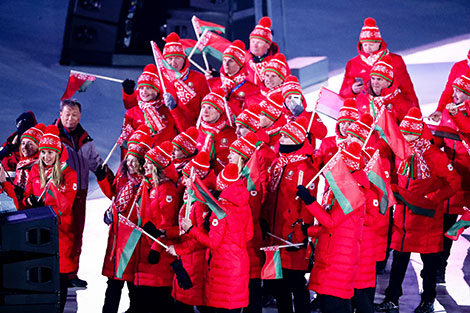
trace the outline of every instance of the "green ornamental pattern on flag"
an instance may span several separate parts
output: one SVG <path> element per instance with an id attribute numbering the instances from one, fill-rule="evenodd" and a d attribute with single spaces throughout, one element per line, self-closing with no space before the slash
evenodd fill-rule
<path id="1" fill-rule="evenodd" d="M 266 256 L 266 260 L 261 272 L 261 279 L 282 279 L 283 277 L 282 273 L 281 256 L 280 251 L 278 246 L 271 246 L 267 247 L 261 249 L 264 250 Z"/>
<path id="2" fill-rule="evenodd" d="M 122 279 L 123 274 L 142 235 L 142 230 L 137 226 L 121 215 L 118 215 L 118 234 L 116 243 L 116 261 L 117 267 L 116 278 Z"/>

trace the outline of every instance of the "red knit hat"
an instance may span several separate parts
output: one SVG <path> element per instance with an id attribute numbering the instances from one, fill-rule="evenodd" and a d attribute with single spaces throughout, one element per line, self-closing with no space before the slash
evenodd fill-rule
<path id="1" fill-rule="evenodd" d="M 351 142 L 346 148 L 346 149 L 341 150 L 341 155 L 344 162 L 350 171 L 354 171 L 358 170 L 364 166 L 364 163 L 361 157 L 361 152 L 362 148 L 360 144 L 356 142 Z"/>
<path id="2" fill-rule="evenodd" d="M 137 144 L 142 141 L 143 141 L 143 138 L 146 137 L 150 136 L 151 132 L 149 127 L 145 124 L 143 124 L 136 129 L 128 139 L 128 147 L 133 144 Z"/>
<path id="3" fill-rule="evenodd" d="M 263 72 L 264 73 L 267 71 L 271 71 L 277 74 L 283 81 L 285 80 L 288 73 L 288 67 L 286 58 L 284 54 L 280 53 L 276 53 L 273 57 L 268 63 Z"/>
<path id="4" fill-rule="evenodd" d="M 378 27 L 377 26 L 376 22 L 373 18 L 369 17 L 364 20 L 364 24 L 361 30 L 359 41 L 362 43 L 363 42 L 381 42 L 382 38 Z"/>
<path id="5" fill-rule="evenodd" d="M 214 89 L 208 94 L 204 97 L 201 103 L 201 107 L 203 104 L 207 104 L 212 106 L 219 111 L 220 114 L 224 114 L 225 110 L 225 94 L 222 88 L 217 88 L 215 89 Z"/>
<path id="6" fill-rule="evenodd" d="M 400 124 L 400 130 L 401 132 L 421 136 L 423 132 L 424 126 L 420 109 L 415 107 L 411 107 L 413 108 L 410 108 L 407 114 L 403 119 Z"/>
<path id="7" fill-rule="evenodd" d="M 171 143 L 176 147 L 178 147 L 187 156 L 188 156 L 192 155 L 195 151 L 196 150 L 197 140 L 199 133 L 198 129 L 195 127 L 191 127 L 186 130 L 186 131 L 181 133 L 175 137 Z"/>
<path id="8" fill-rule="evenodd" d="M 253 112 L 249 109 L 244 109 L 238 116 L 235 121 L 235 123 L 238 123 L 244 126 L 253 132 L 257 132 L 259 129 L 259 116 Z"/>
<path id="9" fill-rule="evenodd" d="M 151 148 L 153 140 L 151 136 L 148 133 L 142 132 L 138 134 L 139 139 L 137 140 L 139 141 L 128 142 L 128 150 L 127 154 L 131 154 L 139 158 L 144 158 L 145 155 Z M 138 132 L 140 128 L 133 134 L 133 135 Z"/>
<path id="10" fill-rule="evenodd" d="M 235 40 L 229 47 L 225 49 L 223 53 L 223 57 L 228 57 L 234 59 L 240 67 L 244 67 L 243 66 L 245 62 L 245 53 L 246 53 L 245 49 L 246 49 L 245 45 L 242 41 L 238 40 Z"/>
<path id="11" fill-rule="evenodd" d="M 156 147 L 150 150 L 145 154 L 145 158 L 153 162 L 154 164 L 163 169 L 170 165 L 172 160 L 172 155 L 173 145 L 168 141 L 164 141 L 163 143 Z"/>
<path id="12" fill-rule="evenodd" d="M 272 43 L 272 33 L 271 29 L 272 23 L 271 19 L 268 17 L 263 17 L 259 20 L 258 24 L 250 34 L 249 38 L 250 40 L 253 38 L 260 39 L 270 44 Z"/>
<path id="13" fill-rule="evenodd" d="M 30 139 L 36 143 L 39 147 L 39 144 L 46 128 L 45 124 L 40 123 L 30 128 L 24 132 L 20 139 L 20 141 L 26 138 Z"/>
<path id="14" fill-rule="evenodd" d="M 355 99 L 351 98 L 347 98 L 344 102 L 342 107 L 339 111 L 339 115 L 337 120 L 337 124 L 348 121 L 350 122 L 354 122 L 358 120 L 360 116 L 359 117 L 359 112 L 357 108 L 356 107 L 357 103 Z"/>
<path id="15" fill-rule="evenodd" d="M 217 177 L 216 186 L 216 187 L 219 191 L 223 190 L 233 183 L 237 181 L 239 178 L 239 170 L 237 165 L 229 162 L 219 174 Z"/>
<path id="16" fill-rule="evenodd" d="M 58 127 L 55 125 L 50 125 L 45 128 L 43 135 L 39 143 L 39 150 L 51 150 L 55 151 L 60 154 L 61 154 L 62 148 L 61 140 L 60 140 Z"/>
<path id="17" fill-rule="evenodd" d="M 234 141 L 229 148 L 231 150 L 235 152 L 241 156 L 245 161 L 251 158 L 252 155 L 255 151 L 257 146 L 256 145 L 257 141 L 258 141 L 256 136 L 253 132 L 249 132 L 248 134 L 243 137 L 241 137 Z"/>
<path id="18" fill-rule="evenodd" d="M 367 114 L 362 115 L 359 120 L 358 120 L 352 124 L 351 125 L 346 132 L 358 138 L 364 143 L 368 135 L 371 130 L 371 126 L 373 122 L 373 117 L 369 114 L 365 113 Z"/>
<path id="19" fill-rule="evenodd" d="M 306 138 L 307 129 L 308 125 L 308 121 L 305 117 L 301 116 L 294 121 L 289 123 L 282 127 L 281 131 L 279 132 L 283 133 L 293 140 L 296 144 L 300 144 L 304 142 Z"/>
<path id="20" fill-rule="evenodd" d="M 452 87 L 456 88 L 468 95 L 470 95 L 470 78 L 464 75 L 462 75 L 454 80 Z"/>
<path id="21" fill-rule="evenodd" d="M 266 115 L 269 119 L 273 121 L 277 121 L 280 117 L 282 113 L 283 107 L 283 98 L 281 93 L 280 92 L 276 92 L 268 95 L 266 99 L 261 101 L 259 105 L 260 109 L 260 113 Z"/>
<path id="22" fill-rule="evenodd" d="M 191 175 L 191 170 L 195 174 L 201 178 L 205 176 L 210 170 L 210 160 L 209 155 L 206 151 L 201 151 L 183 168 L 182 173 L 188 177 L 192 176 Z"/>
<path id="23" fill-rule="evenodd" d="M 371 76 L 379 76 L 391 82 L 393 82 L 394 76 L 393 68 L 391 64 L 391 59 L 389 55 L 385 55 L 379 62 L 375 63 L 371 70 L 370 75 Z"/>
<path id="24" fill-rule="evenodd" d="M 282 86 L 282 93 L 283 99 L 286 99 L 289 95 L 293 94 L 297 94 L 303 97 L 302 89 L 297 77 L 293 76 L 294 75 L 291 75 L 287 76 Z"/>
<path id="25" fill-rule="evenodd" d="M 146 86 L 154 88 L 157 92 L 160 92 L 161 87 L 157 69 L 155 65 L 153 64 L 150 64 L 146 65 L 143 72 L 139 77 L 137 83 L 137 87 L 139 88 L 143 86 Z"/>
<path id="26" fill-rule="evenodd" d="M 180 41 L 180 37 L 176 33 L 172 32 L 165 39 L 166 43 L 163 49 L 163 54 L 164 58 L 175 57 L 180 57 L 184 58 L 186 57 L 184 53 L 183 45 Z"/>

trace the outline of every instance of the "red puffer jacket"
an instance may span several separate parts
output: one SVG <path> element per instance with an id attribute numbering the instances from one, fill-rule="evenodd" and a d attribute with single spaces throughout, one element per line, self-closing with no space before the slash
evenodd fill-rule
<path id="1" fill-rule="evenodd" d="M 249 294 L 248 290 L 249 276 L 249 259 L 247 251 L 247 242 L 253 237 L 253 224 L 249 204 L 249 195 L 243 182 L 239 179 L 221 192 L 219 199 L 227 215 L 220 220 L 213 212 L 209 217 L 210 229 L 208 233 L 199 227 L 194 227 L 188 233 L 210 249 L 210 258 L 205 297 L 207 306 L 217 308 L 234 309 L 248 306 Z"/>
<path id="2" fill-rule="evenodd" d="M 124 200 L 124 199 L 128 197 L 127 204 L 119 207 L 120 212 L 123 216 L 128 217 L 140 185 L 142 180 L 142 178 L 135 174 L 135 180 L 129 181 L 128 175 L 124 175 L 120 170 L 111 184 L 107 178 L 97 182 L 107 197 L 111 199 L 115 197 L 113 204 L 113 210 L 117 209 L 114 204 Z M 115 224 L 115 220 L 109 227 L 108 241 L 105 256 L 103 263 L 102 275 L 103 275 L 112 279 L 119 279 L 116 275 L 118 267 L 115 244 L 119 239 L 119 224 Z M 135 261 L 135 255 L 133 253 L 122 276 L 122 280 L 133 282 L 134 277 Z M 129 217 L 132 223 L 138 224 L 136 210 L 135 206 L 132 213 Z"/>
<path id="3" fill-rule="evenodd" d="M 444 90 L 442 93 L 438 103 L 437 111 L 442 112 L 444 111 L 446 105 L 453 102 L 453 89 L 452 85 L 455 79 L 463 75 L 470 77 L 470 67 L 467 59 L 458 62 L 453 65 L 449 74 L 447 82 Z"/>
<path id="4" fill-rule="evenodd" d="M 429 168 L 431 177 L 423 179 L 412 179 L 407 176 L 398 174 L 399 192 L 407 202 L 421 206 L 434 213 L 433 217 L 415 213 L 406 205 L 401 201 L 396 205 L 394 215 L 394 221 L 391 248 L 401 252 L 432 253 L 443 251 L 443 222 L 444 204 L 446 200 L 460 188 L 460 178 L 450 163 L 444 152 L 432 145 L 429 149 L 423 153 L 423 157 Z"/>
<path id="5" fill-rule="evenodd" d="M 246 51 L 245 58 L 245 62 L 244 67 L 246 67 L 247 73 L 247 80 L 254 84 L 258 86 L 262 86 L 263 74 L 264 69 L 276 53 L 279 52 L 279 48 L 277 44 L 273 42 L 268 50 L 267 55 L 263 58 L 261 62 L 255 64 L 254 56 L 249 52 L 251 51 Z M 291 74 L 289 68 L 289 72 L 287 75 Z"/>
<path id="6" fill-rule="evenodd" d="M 150 188 L 150 183 L 145 181 L 146 186 L 142 189 L 142 198 L 139 210 L 140 218 L 143 226 L 146 222 L 151 221 L 157 229 L 165 229 L 168 235 L 178 229 L 177 223 L 178 211 L 178 200 L 176 197 L 176 187 L 174 182 L 170 180 L 166 180 L 153 187 Z M 134 280 L 134 284 L 138 286 L 145 285 L 143 286 L 162 287 L 172 285 L 174 273 L 169 264 L 176 259 L 167 253 L 161 253 L 160 259 L 157 264 L 149 264 L 147 258 L 154 242 L 143 234 L 134 253 L 136 253 L 136 267 Z M 169 239 L 165 243 L 172 244 L 175 242 Z"/>
<path id="7" fill-rule="evenodd" d="M 345 299 L 350 299 L 354 296 L 355 280 L 359 264 L 361 237 L 365 213 L 365 206 L 355 208 L 351 213 L 346 216 L 336 200 L 333 205 L 328 211 L 321 207 L 317 201 L 307 207 L 310 212 L 319 222 L 321 226 L 314 226 L 309 228 L 309 235 L 314 238 L 318 236 L 318 242 L 315 250 L 314 263 L 309 282 L 309 289 L 313 290 L 319 294 L 333 296 Z M 369 182 L 366 174 L 362 171 L 352 173 L 362 191 L 369 188 Z"/>
<path id="8" fill-rule="evenodd" d="M 357 96 L 352 91 L 352 86 L 355 82 L 355 78 L 361 77 L 364 83 L 364 84 L 370 80 L 370 72 L 374 64 L 367 64 L 363 59 L 369 56 L 362 51 L 362 45 L 359 41 L 357 49 L 359 55 L 348 61 L 346 65 L 344 79 L 339 94 L 345 98 L 353 98 Z M 406 65 L 400 55 L 394 53 L 388 52 L 386 43 L 382 42 L 380 49 L 377 53 L 381 54 L 385 53 L 390 55 L 393 69 L 395 76 L 395 81 L 398 81 L 398 86 L 407 100 L 410 101 L 412 106 L 418 107 L 418 100 L 415 92 L 414 87 L 406 67 Z"/>
<path id="9" fill-rule="evenodd" d="M 269 213 L 269 217 L 267 219 L 273 234 L 294 243 L 300 243 L 304 241 L 305 237 L 300 228 L 301 224 L 299 221 L 309 224 L 313 224 L 313 217 L 306 209 L 305 203 L 301 199 L 295 200 L 296 196 L 297 188 L 299 184 L 299 173 L 303 171 L 303 179 L 301 184 L 305 184 L 311 180 L 315 175 L 317 171 L 313 164 L 311 157 L 313 153 L 313 149 L 306 140 L 303 146 L 297 151 L 287 154 L 281 154 L 280 158 L 276 159 L 271 167 L 271 180 L 270 189 L 263 210 Z M 282 267 L 288 269 L 306 271 L 308 267 L 308 259 L 305 258 L 306 252 L 303 247 L 297 251 L 286 251 L 286 249 L 281 249 L 281 261 Z M 278 167 L 283 158 L 296 158 L 305 156 L 304 160 L 290 161 L 287 165 Z M 272 183 L 275 179 L 281 179 L 275 189 Z M 317 188 L 313 184 L 311 190 L 312 194 L 316 194 Z M 275 240 L 275 244 L 284 244 L 282 243 Z"/>
<path id="10" fill-rule="evenodd" d="M 59 260 L 60 264 L 59 269 L 59 273 L 68 273 L 73 271 L 75 267 L 72 257 L 72 252 L 74 240 L 74 234 L 72 222 L 73 221 L 72 208 L 77 189 L 77 176 L 75 171 L 67 165 L 62 172 L 65 184 L 58 189 L 52 182 L 49 185 L 48 190 L 43 198 L 46 206 L 51 206 L 58 217 L 59 223 Z M 31 195 L 40 196 L 44 190 L 41 186 L 38 164 L 35 164 L 30 171 L 24 195 L 23 204 L 27 207 L 26 199 Z"/>
<path id="11" fill-rule="evenodd" d="M 470 156 L 466 148 L 462 142 L 446 138 L 434 137 L 434 143 L 439 148 L 443 147 L 448 159 L 461 179 L 461 184 L 460 189 L 456 190 L 457 194 L 450 198 L 450 202 L 446 201 L 445 204 L 445 212 L 452 214 L 463 214 L 464 212 L 462 206 L 464 201 L 463 196 L 464 193 L 470 193 Z M 461 131 L 461 127 L 458 128 L 454 120 L 458 122 L 465 118 L 463 113 L 467 114 L 467 110 L 463 107 L 455 116 L 451 117 L 448 111 L 444 110 L 440 123 L 441 126 L 445 126 L 455 130 L 460 129 Z"/>

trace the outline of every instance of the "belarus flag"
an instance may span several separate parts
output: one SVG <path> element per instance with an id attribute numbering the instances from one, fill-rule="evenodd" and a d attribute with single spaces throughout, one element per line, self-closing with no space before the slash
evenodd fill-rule
<path id="1" fill-rule="evenodd" d="M 73 97 L 73 96 L 77 91 L 82 92 L 86 91 L 87 87 L 95 81 L 96 77 L 92 75 L 85 73 L 75 71 L 71 70 L 70 73 L 69 79 L 67 85 L 66 90 L 61 98 L 61 100 L 69 99 Z"/>
<path id="2" fill-rule="evenodd" d="M 384 110 L 376 122 L 375 128 L 379 133 L 380 137 L 388 144 L 394 153 L 399 159 L 403 160 L 407 158 L 411 153 L 411 149 L 409 145 L 404 138 L 397 124 L 393 119 L 390 113 L 386 110 Z"/>
<path id="3" fill-rule="evenodd" d="M 470 226 L 470 210 L 467 209 L 460 219 L 460 220 L 455 223 L 446 233 L 445 236 L 455 241 L 456 241 L 466 228 Z"/>
<path id="4" fill-rule="evenodd" d="M 218 24 L 206 21 L 204 21 L 200 19 L 195 16 L 193 16 L 191 20 L 196 33 L 199 35 L 203 33 L 206 29 L 210 31 L 213 31 L 219 33 L 225 33 L 225 27 Z"/>
<path id="5" fill-rule="evenodd" d="M 209 54 L 220 61 L 222 61 L 223 57 L 223 52 L 232 44 L 229 40 L 207 30 L 205 30 L 201 37 L 200 37 L 196 46 L 195 45 L 196 52 L 204 52 Z"/>
<path id="6" fill-rule="evenodd" d="M 222 206 L 213 196 L 198 176 L 196 175 L 194 179 L 191 184 L 190 191 L 191 193 L 192 191 L 196 200 L 207 205 L 212 212 L 216 215 L 219 220 L 225 218 L 226 214 L 222 208 Z"/>
<path id="7" fill-rule="evenodd" d="M 282 273 L 281 258 L 280 251 L 278 246 L 272 246 L 268 247 L 261 248 L 264 250 L 266 256 L 266 260 L 261 272 L 261 279 L 282 279 L 283 277 Z"/>
<path id="8" fill-rule="evenodd" d="M 117 237 L 115 244 L 116 254 L 116 263 L 118 266 L 116 273 L 116 278 L 122 279 L 122 276 L 130 260 L 135 249 L 142 234 L 142 229 L 123 216 L 119 214 L 118 216 Z"/>

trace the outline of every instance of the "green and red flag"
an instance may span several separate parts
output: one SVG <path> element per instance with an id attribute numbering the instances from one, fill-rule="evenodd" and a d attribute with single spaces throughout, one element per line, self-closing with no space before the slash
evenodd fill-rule
<path id="1" fill-rule="evenodd" d="M 406 159 L 411 153 L 411 149 L 409 145 L 404 138 L 397 124 L 393 119 L 390 113 L 386 110 L 384 110 L 376 122 L 375 129 L 379 134 L 382 139 L 387 143 L 398 158 L 402 160 Z"/>
<path id="2" fill-rule="evenodd" d="M 415 214 L 421 215 L 429 217 L 434 217 L 436 210 L 435 211 L 436 206 L 435 202 L 421 195 L 419 195 L 414 191 L 410 191 L 407 189 L 396 185 L 396 191 L 394 188 L 394 194 L 396 199 L 401 201 Z"/>
<path id="3" fill-rule="evenodd" d="M 223 52 L 232 44 L 229 40 L 207 30 L 205 30 L 199 39 L 195 47 L 195 52 L 204 52 L 211 55 L 220 61 L 222 61 L 223 57 Z"/>
<path id="4" fill-rule="evenodd" d="M 193 39 L 186 39 L 180 38 L 180 43 L 182 44 L 185 55 L 188 56 L 195 45 L 196 45 L 197 41 Z M 200 55 L 200 50 L 196 50 L 195 53 L 199 53 Z"/>
<path id="5" fill-rule="evenodd" d="M 258 157 L 259 149 L 257 148 L 240 173 L 241 176 L 246 178 L 247 182 L 247 190 L 251 192 L 252 191 L 257 191 L 255 186 L 261 186 L 261 180 L 262 178 L 259 171 L 262 167 L 260 163 L 260 158 Z"/>
<path id="6" fill-rule="evenodd" d="M 118 266 L 116 273 L 116 278 L 122 279 L 123 274 L 141 237 L 142 233 L 142 229 L 123 216 L 118 213 L 117 237 L 115 242 L 116 256 L 116 262 Z"/>
<path id="7" fill-rule="evenodd" d="M 340 110 L 344 103 L 344 98 L 338 94 L 323 86 L 321 86 L 318 96 L 316 112 L 318 112 L 337 120 L 339 114 L 339 110 Z"/>
<path id="8" fill-rule="evenodd" d="M 348 214 L 358 207 L 363 206 L 365 202 L 363 193 L 360 189 L 357 182 L 352 175 L 341 157 L 341 153 L 337 153 L 322 171 L 333 193 L 336 200 L 346 216 Z"/>
<path id="9" fill-rule="evenodd" d="M 278 246 L 271 246 L 269 247 L 260 248 L 265 251 L 266 258 L 265 263 L 263 266 L 261 273 L 261 279 L 283 279 L 281 261 L 281 256 L 280 251 Z"/>
<path id="10" fill-rule="evenodd" d="M 463 233 L 466 228 L 470 226 L 470 210 L 467 209 L 463 215 L 461 216 L 460 220 L 455 223 L 445 234 L 445 236 L 455 241 L 458 240 L 459 236 Z"/>
<path id="11" fill-rule="evenodd" d="M 379 212 L 384 215 L 389 207 L 393 206 L 396 202 L 391 186 L 390 181 L 382 167 L 382 159 L 381 161 L 379 150 L 376 150 L 372 157 L 366 166 L 364 170 L 368 177 L 371 184 L 375 186 L 378 193 L 379 201 Z"/>
<path id="12" fill-rule="evenodd" d="M 93 83 L 96 79 L 96 77 L 89 74 L 71 70 L 70 73 L 67 85 L 66 90 L 61 98 L 63 100 L 72 98 L 76 91 L 81 92 L 86 91 L 87 87 Z"/>
<path id="13" fill-rule="evenodd" d="M 222 208 L 222 206 L 218 200 L 216 200 L 209 190 L 204 184 L 200 178 L 196 175 L 194 179 L 191 183 L 190 192 L 194 193 L 194 198 L 198 201 L 208 206 L 211 211 L 216 215 L 219 220 L 225 218 L 226 214 Z"/>
<path id="14" fill-rule="evenodd" d="M 225 27 L 221 25 L 214 23 L 206 21 L 204 21 L 200 19 L 195 16 L 193 16 L 191 20 L 195 31 L 197 35 L 198 35 L 202 34 L 207 28 L 207 30 L 216 32 L 220 34 L 221 33 L 225 33 Z"/>

